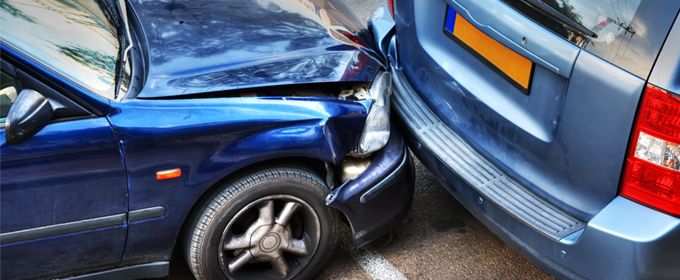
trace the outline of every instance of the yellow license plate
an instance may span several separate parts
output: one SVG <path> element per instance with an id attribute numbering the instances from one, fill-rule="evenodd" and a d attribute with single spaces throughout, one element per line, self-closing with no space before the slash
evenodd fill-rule
<path id="1" fill-rule="evenodd" d="M 447 15 L 444 28 L 444 32 L 475 56 L 493 69 L 525 94 L 528 94 L 533 71 L 534 63 L 526 58 L 504 46 L 475 27 L 466 20 L 452 8 L 448 7 Z"/>

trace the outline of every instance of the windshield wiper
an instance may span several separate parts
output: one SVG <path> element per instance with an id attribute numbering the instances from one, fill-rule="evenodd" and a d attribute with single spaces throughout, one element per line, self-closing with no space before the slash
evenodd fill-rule
<path id="1" fill-rule="evenodd" d="M 117 28 L 121 25 L 117 17 L 118 13 L 113 6 L 108 0 L 97 0 L 97 2 L 100 6 L 101 7 L 103 6 L 106 10 L 107 14 L 106 12 L 105 14 L 110 23 Z"/>
<path id="2" fill-rule="evenodd" d="M 108 8 L 112 8 L 110 11 L 115 19 L 115 22 L 117 26 L 119 41 L 120 39 L 120 56 L 121 60 L 116 67 L 116 76 L 114 96 L 114 101 L 118 98 L 121 86 L 123 82 L 126 64 L 128 61 L 129 53 L 133 46 L 133 45 L 127 12 L 126 0 L 118 0 L 118 9 L 114 9 L 109 4 L 109 0 L 105 0 L 106 6 Z"/>
<path id="3" fill-rule="evenodd" d="M 121 9 L 121 15 L 120 15 L 123 22 L 123 24 L 127 37 L 127 46 L 123 53 L 123 58 L 122 62 L 125 63 L 127 62 L 129 52 L 133 45 L 129 24 L 129 20 L 127 14 L 127 9 L 126 0 L 119 0 L 119 5 Z"/>
<path id="4" fill-rule="evenodd" d="M 530 6 L 540 10 L 553 18 L 553 19 L 569 26 L 584 34 L 593 38 L 598 38 L 597 34 L 591 31 L 574 20 L 563 14 L 541 0 L 521 0 L 526 3 Z"/>

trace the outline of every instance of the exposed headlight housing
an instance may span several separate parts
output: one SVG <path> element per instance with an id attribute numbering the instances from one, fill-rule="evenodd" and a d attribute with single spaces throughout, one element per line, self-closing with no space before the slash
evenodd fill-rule
<path id="1" fill-rule="evenodd" d="M 390 134 L 390 107 L 391 83 L 392 81 L 389 72 L 380 72 L 377 75 L 371 87 L 368 91 L 371 99 L 373 99 L 359 145 L 353 155 L 358 156 L 366 156 L 384 147 L 388 142 Z"/>

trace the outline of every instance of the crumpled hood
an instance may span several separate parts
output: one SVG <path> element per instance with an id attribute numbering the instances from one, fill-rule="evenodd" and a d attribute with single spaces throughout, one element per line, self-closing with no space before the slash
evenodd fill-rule
<path id="1" fill-rule="evenodd" d="M 365 53 L 354 35 L 363 27 L 342 3 L 326 0 L 132 0 L 132 5 L 142 25 L 148 44 L 148 75 L 145 87 L 137 96 L 143 98 L 164 97 L 199 93 L 300 83 L 351 81 L 370 82 L 380 66 L 379 62 Z"/>

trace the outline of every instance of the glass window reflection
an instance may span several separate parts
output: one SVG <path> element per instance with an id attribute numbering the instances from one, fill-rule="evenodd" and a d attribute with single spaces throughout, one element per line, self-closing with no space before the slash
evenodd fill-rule
<path id="1" fill-rule="evenodd" d="M 4 72 L 0 72 L 0 124 L 5 123 L 10 110 L 19 93 L 18 94 L 19 89 L 15 78 L 9 75 Z"/>
<path id="2" fill-rule="evenodd" d="M 114 98 L 116 67 L 119 51 L 119 43 L 114 26 L 109 22 L 103 9 L 94 0 L 0 0 L 0 23 L 3 27 L 0 31 L 0 37 L 2 42 L 48 68 L 55 73 L 79 85 L 85 89 L 103 97 L 110 99 Z"/>
<path id="3" fill-rule="evenodd" d="M 583 49 L 640 77 L 644 78 L 648 76 L 654 61 L 680 7 L 680 1 L 632 0 L 502 0 L 518 11 L 534 21 Z M 535 5 L 546 5 L 580 25 L 581 29 L 557 18 Z"/>

